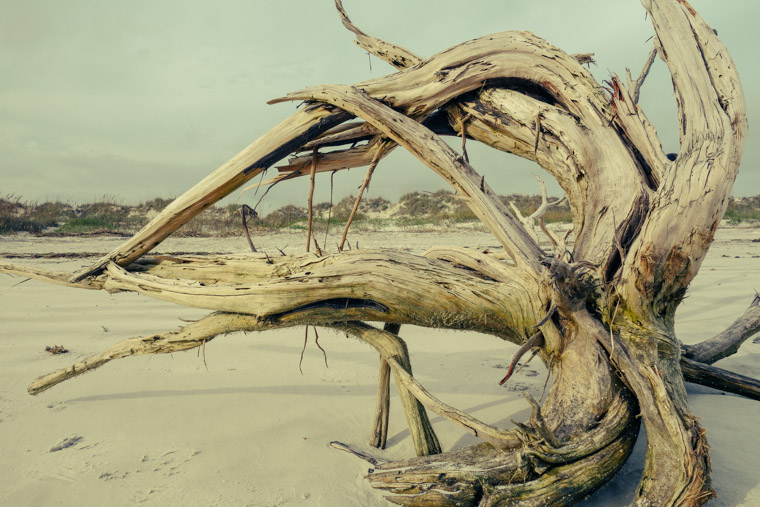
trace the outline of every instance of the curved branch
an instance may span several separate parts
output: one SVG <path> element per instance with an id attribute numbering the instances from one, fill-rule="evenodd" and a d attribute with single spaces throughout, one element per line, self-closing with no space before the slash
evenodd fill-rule
<path id="1" fill-rule="evenodd" d="M 637 490 L 637 502 L 643 505 L 700 505 L 714 495 L 709 478 L 710 466 L 705 432 L 699 425 L 697 420 L 686 411 L 685 391 L 680 370 L 675 363 L 656 359 L 657 351 L 645 346 L 643 351 L 638 348 L 653 341 L 646 331 L 636 326 L 619 330 L 625 339 L 606 331 L 600 324 L 583 310 L 574 314 L 580 324 L 590 328 L 599 327 L 598 339 L 623 377 L 624 381 L 637 398 L 647 435 L 648 445 L 643 477 Z"/>
<path id="2" fill-rule="evenodd" d="M 575 257 L 599 264 L 606 260 L 614 249 L 613 216 L 635 222 L 640 220 L 641 203 L 648 201 L 647 193 L 656 169 L 639 155 L 650 155 L 653 130 L 644 128 L 644 136 L 619 135 L 607 126 L 615 120 L 616 113 L 599 86 L 577 60 L 535 36 L 524 32 L 507 32 L 470 41 L 434 56 L 416 66 L 390 76 L 361 83 L 356 86 L 393 107 L 414 115 L 428 114 L 436 108 L 456 99 L 455 103 L 446 107 L 455 131 L 460 130 L 464 116 L 468 117 L 468 135 L 487 144 L 537 161 L 555 176 L 567 194 L 574 214 L 574 228 L 578 237 Z M 462 100 L 462 93 L 479 89 L 477 100 Z M 636 122 L 647 124 L 642 113 Z M 628 128 L 633 132 L 636 124 L 631 120 Z M 486 101 L 487 93 L 495 97 L 492 102 Z M 537 118 L 543 118 L 539 128 Z M 666 160 L 660 149 L 660 159 Z M 634 142 L 642 143 L 640 150 Z"/>
<path id="3" fill-rule="evenodd" d="M 558 506 L 573 505 L 597 489 L 622 467 L 632 450 L 638 434 L 639 422 L 634 418 L 626 429 L 614 442 L 596 453 L 576 462 L 555 468 L 543 474 L 538 478 L 529 482 L 495 486 L 485 490 L 487 501 L 481 503 L 484 507 L 504 505 L 547 505 Z"/>
<path id="4" fill-rule="evenodd" d="M 314 324 L 343 320 L 369 320 L 455 329 L 467 329 L 495 335 L 518 344 L 524 341 L 543 312 L 539 298 L 545 291 L 544 287 L 527 275 L 516 270 L 510 280 L 497 283 L 492 280 L 472 276 L 472 271 L 442 261 L 394 251 L 353 250 L 342 254 L 319 257 L 313 254 L 269 258 L 260 253 L 211 259 L 203 258 L 146 257 L 124 269 L 111 262 L 104 274 L 85 288 L 103 288 L 111 292 L 133 291 L 155 298 L 199 308 L 249 314 L 269 323 L 285 323 L 310 315 Z M 66 275 L 24 266 L 0 265 L 0 273 L 10 267 L 13 273 L 49 279 L 63 279 Z"/>
<path id="5" fill-rule="evenodd" d="M 407 50 L 397 45 L 392 44 L 367 34 L 354 25 L 348 16 L 342 4 L 342 0 L 335 0 L 335 5 L 341 18 L 343 25 L 357 37 L 355 43 L 362 48 L 392 65 L 397 68 L 405 68 L 416 64 L 420 62 L 422 58 Z"/>
<path id="6" fill-rule="evenodd" d="M 650 16 L 661 50 L 660 54 L 670 70 L 676 94 L 681 124 L 681 142 L 682 150 L 704 142 L 704 132 L 719 132 L 725 129 L 727 134 L 733 133 L 737 138 L 734 144 L 733 156 L 740 152 L 744 142 L 743 135 L 746 130 L 746 108 L 742 89 L 737 71 L 728 51 L 718 38 L 716 33 L 687 2 L 680 0 L 645 0 L 643 4 Z"/>
<path id="7" fill-rule="evenodd" d="M 513 449 L 521 446 L 522 442 L 516 431 L 506 431 L 484 423 L 455 408 L 440 401 L 426 390 L 397 360 L 396 355 L 389 351 L 387 343 L 392 339 L 389 333 L 360 322 L 344 322 L 333 324 L 329 326 L 357 337 L 374 345 L 393 370 L 396 380 L 418 400 L 429 409 L 447 419 L 458 424 L 474 435 L 481 438 L 502 450 Z"/>
<path id="8" fill-rule="evenodd" d="M 736 320 L 725 330 L 714 337 L 696 344 L 684 346 L 684 357 L 708 365 L 736 353 L 742 344 L 748 339 L 760 331 L 760 294 L 756 294 L 752 302 L 743 315 Z"/>
<path id="9" fill-rule="evenodd" d="M 400 383 L 426 407 L 441 416 L 463 427 L 469 432 L 481 438 L 495 447 L 504 451 L 528 446 L 525 452 L 548 463 L 563 464 L 581 459 L 606 447 L 616 440 L 633 419 L 631 402 L 625 394 L 616 395 L 601 418 L 586 432 L 561 442 L 546 439 L 542 433 L 549 430 L 537 428 L 538 424 L 520 425 L 520 429 L 512 430 L 503 430 L 487 424 L 441 401 L 430 393 L 409 373 L 405 367 L 397 362 L 397 357 L 389 347 L 393 340 L 392 334 L 360 322 L 343 322 L 333 324 L 328 326 L 360 338 L 375 346 L 397 375 L 396 380 Z M 534 418 L 541 419 L 538 407 L 533 400 Z"/>
<path id="10" fill-rule="evenodd" d="M 530 450 L 536 441 L 525 442 L 525 448 L 504 451 L 485 443 L 430 457 L 379 463 L 367 477 L 373 487 L 395 494 L 387 499 L 396 504 L 412 506 L 445 505 L 570 505 L 599 487 L 615 473 L 629 456 L 638 433 L 639 420 L 632 415 L 624 402 L 622 425 L 617 433 L 607 432 L 613 437 L 607 443 L 575 459 L 559 460 L 548 464 Z M 609 430 L 604 421 L 594 432 L 603 427 Z"/>
<path id="11" fill-rule="evenodd" d="M 386 329 L 381 331 L 364 324 L 334 324 L 327 326 L 354 336 L 369 344 L 378 351 L 382 359 L 392 369 L 415 448 L 418 456 L 424 456 L 441 453 L 441 448 L 424 407 L 410 390 L 405 379 L 412 376 L 412 368 L 406 344 L 394 333 Z M 367 327 L 366 332 L 356 332 L 359 327 Z"/>
<path id="12" fill-rule="evenodd" d="M 545 254 L 513 217 L 491 189 L 466 161 L 430 130 L 353 87 L 332 85 L 291 93 L 284 99 L 274 100 L 316 100 L 330 103 L 366 120 L 400 145 L 404 147 L 453 186 L 473 211 L 494 234 L 516 264 L 538 274 L 539 270 L 538 260 Z"/>
<path id="13" fill-rule="evenodd" d="M 689 283 L 697 273 L 727 205 L 746 141 L 747 122 L 744 98 L 738 75 L 729 53 L 714 32 L 686 2 L 673 0 L 645 0 L 644 5 L 649 13 L 659 41 L 661 56 L 667 64 L 673 80 L 679 112 L 681 150 L 675 162 L 668 166 L 653 202 L 653 206 L 638 238 L 632 246 L 624 272 L 629 299 L 643 302 L 646 306 L 634 308 L 637 314 L 651 318 L 671 318 Z"/>
<path id="14" fill-rule="evenodd" d="M 382 97 L 384 101 L 416 118 L 424 118 L 446 102 L 467 91 L 483 87 L 488 80 L 507 78 L 532 84 L 535 88 L 544 90 L 541 100 L 575 120 L 603 132 L 613 115 L 598 85 L 576 60 L 531 34 L 511 32 L 467 42 L 402 72 L 358 85 L 374 96 Z M 349 116 L 334 116 L 329 109 L 309 107 L 282 123 L 195 187 L 179 198 L 138 234 L 92 266 L 76 274 L 75 279 L 80 279 L 103 268 L 110 259 L 125 265 L 147 252 L 187 220 L 255 175 L 273 162 L 333 128 Z M 587 164 L 581 173 L 559 178 L 576 211 L 583 210 L 583 220 L 576 219 L 576 232 L 579 238 L 578 244 L 591 251 L 582 257 L 598 262 L 613 247 L 606 227 L 597 226 L 609 217 L 609 213 L 599 213 L 597 208 L 604 199 L 593 198 L 601 188 L 613 193 L 622 184 L 631 198 L 625 203 L 615 200 L 616 216 L 626 216 L 638 193 L 629 191 L 640 185 L 636 171 L 621 171 L 634 179 L 629 182 L 619 174 L 610 179 L 593 164 Z M 581 200 L 576 199 L 578 182 L 585 176 L 592 176 Z M 604 160 L 596 153 L 589 153 L 583 157 L 587 160 Z M 591 142 L 575 146 L 600 146 L 610 144 L 606 142 Z M 598 240 L 584 240 L 584 232 L 592 238 L 599 234 Z M 627 165 L 618 160 L 612 165 L 619 167 Z M 587 210 L 585 203 L 595 203 Z"/>

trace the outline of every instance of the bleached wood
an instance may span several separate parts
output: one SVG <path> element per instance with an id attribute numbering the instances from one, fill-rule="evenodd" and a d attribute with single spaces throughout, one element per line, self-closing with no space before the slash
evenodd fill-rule
<path id="1" fill-rule="evenodd" d="M 376 347 L 381 353 L 395 374 L 396 381 L 400 384 L 418 400 L 437 414 L 461 425 L 474 435 L 479 436 L 498 448 L 509 449 L 520 447 L 522 442 L 515 431 L 505 431 L 482 422 L 455 408 L 442 402 L 430 394 L 407 370 L 404 366 L 397 361 L 395 348 L 392 334 L 358 322 L 334 323 L 334 328 L 360 338 Z"/>
<path id="2" fill-rule="evenodd" d="M 684 289 L 696 274 L 711 242 L 716 228 L 726 208 L 746 140 L 747 119 L 742 89 L 735 66 L 727 50 L 713 31 L 687 3 L 647 0 L 644 4 L 654 25 L 664 58 L 673 78 L 679 113 L 681 150 L 676 161 L 667 168 L 641 232 L 632 244 L 624 272 L 627 293 L 644 295 L 640 312 L 669 313 L 674 310 L 673 302 L 680 300 Z"/>
<path id="3" fill-rule="evenodd" d="M 289 94 L 286 100 L 318 100 L 331 103 L 369 122 L 398 144 L 404 147 L 446 180 L 463 198 L 472 210 L 497 238 L 515 263 L 522 268 L 537 271 L 537 260 L 543 256 L 541 249 L 509 213 L 493 191 L 468 163 L 429 129 L 375 100 L 353 87 L 333 85 Z"/>
<path id="4" fill-rule="evenodd" d="M 498 285 L 471 276 L 470 272 L 449 263 L 391 250 L 353 250 L 336 255 L 279 256 L 268 258 L 264 255 L 231 256 L 219 258 L 150 259 L 131 266 L 129 271 L 110 263 L 103 287 L 110 291 L 132 291 L 184 305 L 221 311 L 254 314 L 264 318 L 276 316 L 284 321 L 300 314 L 299 310 L 327 300 L 354 299 L 358 304 L 347 309 L 327 308 L 320 313 L 326 319 L 335 319 L 338 311 L 345 318 L 404 323 L 433 327 L 477 329 L 519 343 L 526 339 L 525 331 L 541 318 L 541 302 L 531 301 L 546 288 L 521 272 Z M 445 285 L 438 284 L 435 280 L 447 280 Z"/>
<path id="5" fill-rule="evenodd" d="M 36 395 L 64 381 L 93 370 L 113 360 L 138 355 L 171 353 L 199 347 L 219 335 L 243 329 L 254 329 L 264 327 L 254 316 L 218 313 L 214 313 L 175 331 L 125 339 L 103 352 L 77 361 L 71 365 L 35 379 L 28 388 L 29 394 Z"/>
<path id="6" fill-rule="evenodd" d="M 381 357 L 380 362 L 378 380 L 378 389 L 376 410 L 370 435 L 370 445 L 377 448 L 384 449 L 387 442 L 389 414 L 390 400 L 389 386 L 390 380 L 391 370 L 386 360 Z"/>
<path id="7" fill-rule="evenodd" d="M 71 278 L 47 271 L 0 264 L 0 270 L 90 289 L 127 290 L 178 303 L 240 314 L 242 325 L 259 328 L 300 324 L 322 324 L 348 331 L 376 346 L 396 377 L 417 448 L 435 449 L 416 399 L 492 443 L 432 458 L 381 464 L 371 483 L 401 495 L 393 500 L 415 505 L 479 501 L 481 505 L 522 502 L 562 504 L 573 501 L 611 477 L 630 451 L 641 420 L 646 427 L 648 443 L 645 469 L 635 502 L 640 505 L 701 505 L 712 495 L 706 434 L 689 411 L 684 381 L 714 382 L 751 395 L 753 382 L 684 358 L 672 324 L 675 310 L 701 264 L 726 205 L 746 141 L 746 110 L 736 70 L 723 44 L 685 0 L 643 0 L 655 30 L 655 46 L 672 74 L 681 125 L 681 150 L 674 162 L 664 155 L 656 133 L 637 103 L 638 84 L 630 92 L 615 75 L 603 88 L 575 58 L 529 32 L 507 32 L 474 39 L 425 59 L 357 29 L 339 1 L 335 3 L 345 26 L 355 34 L 361 47 L 394 65 L 400 71 L 350 86 L 336 85 L 309 88 L 275 100 L 306 100 L 305 107 L 170 205 L 150 225 L 93 266 Z M 294 154 L 281 180 L 303 174 L 304 152 L 325 146 L 339 149 L 310 165 L 315 172 L 369 164 L 380 135 L 411 152 L 453 186 L 504 247 L 492 253 L 437 247 L 420 256 L 388 251 L 354 251 L 338 255 L 267 258 L 260 256 L 178 259 L 140 257 L 194 215 L 281 158 Z M 551 385 L 543 407 L 532 401 L 532 420 L 511 431 L 492 427 L 444 404 L 424 389 L 409 373 L 401 344 L 394 336 L 357 321 L 364 320 L 481 331 L 521 344 L 540 329 L 539 357 L 551 372 Z M 571 252 L 560 246 L 555 256 L 547 256 L 470 164 L 438 136 L 459 135 L 464 142 L 478 141 L 536 162 L 558 180 L 570 203 L 576 238 Z M 734 327 L 724 338 L 692 348 L 707 360 L 735 348 L 748 336 Z M 185 347 L 204 342 L 190 336 L 165 347 Z M 196 335 L 228 329 L 218 323 Z M 141 338 L 139 350 L 151 351 L 152 342 Z M 634 397 L 640 413 L 634 414 L 628 396 Z M 340 149 L 357 141 L 369 144 Z M 361 122 L 342 123 L 356 115 Z"/>
<path id="8" fill-rule="evenodd" d="M 398 68 L 405 68 L 416 64 L 422 59 L 413 53 L 399 46 L 387 42 L 367 34 L 354 25 L 348 16 L 342 4 L 342 0 L 335 0 L 335 5 L 343 24 L 347 29 L 355 34 L 357 38 L 356 44 L 366 50 Z"/>

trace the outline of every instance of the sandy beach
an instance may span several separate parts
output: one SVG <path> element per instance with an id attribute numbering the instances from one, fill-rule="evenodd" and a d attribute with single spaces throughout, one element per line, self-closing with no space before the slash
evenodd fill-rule
<path id="1" fill-rule="evenodd" d="M 170 355 L 137 357 L 116 361 L 32 398 L 25 388 L 36 377 L 103 350 L 122 339 L 175 328 L 209 313 L 132 294 L 81 290 L 0 275 L 0 504 L 12 506 L 80 505 L 233 506 L 373 506 L 390 505 L 363 479 L 370 464 L 328 446 L 335 439 L 363 452 L 390 460 L 411 457 L 414 451 L 396 393 L 392 391 L 388 449 L 378 451 L 367 444 L 375 404 L 378 356 L 369 346 L 328 330 L 319 330 L 320 345 L 326 350 L 328 367 L 310 335 L 300 373 L 299 360 L 305 329 L 222 336 L 205 347 L 205 359 L 195 350 Z M 502 387 L 497 384 L 517 347 L 488 336 L 402 326 L 401 335 L 408 343 L 416 377 L 440 399 L 494 425 L 508 427 L 530 415 L 523 390 L 539 398 L 546 378 L 546 368 L 536 359 Z M 721 331 L 743 312 L 760 286 L 760 227 L 720 228 L 716 240 L 677 315 L 677 333 L 684 343 L 699 342 Z M 715 506 L 760 505 L 760 441 L 757 437 L 760 403 L 707 388 L 689 385 L 690 405 L 707 430 L 711 449 Z M 0 256 L 13 263 L 29 263 L 70 273 L 122 242 L 123 238 L 47 238 L 19 235 L 0 238 Z M 457 230 L 422 234 L 402 231 L 351 235 L 360 248 L 388 247 L 420 252 L 433 245 L 493 247 L 497 242 L 485 232 Z M 588 506 L 623 506 L 631 501 L 643 467 L 645 439 L 642 433 L 633 455 L 615 479 L 583 503 Z M 243 238 L 205 239 L 169 239 L 158 247 L 164 253 L 195 252 L 244 253 L 249 248 Z M 760 377 L 760 345 L 748 340 L 738 353 L 717 365 L 751 377 Z M 432 422 L 445 451 L 479 441 L 459 427 L 431 413 Z M 280 233 L 254 240 L 264 252 L 303 251 L 303 233 Z M 34 258 L 34 254 L 77 252 L 90 257 Z M 54 345 L 64 346 L 70 353 L 53 356 L 44 349 Z"/>

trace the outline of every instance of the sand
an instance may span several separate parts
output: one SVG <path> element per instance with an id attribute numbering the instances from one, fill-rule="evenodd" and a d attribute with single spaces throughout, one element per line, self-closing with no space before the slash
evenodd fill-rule
<path id="1" fill-rule="evenodd" d="M 329 368 L 310 337 L 300 374 L 298 364 L 304 328 L 218 338 L 206 347 L 206 367 L 196 351 L 119 360 L 32 398 L 25 387 L 36 377 L 103 349 L 124 338 L 174 328 L 208 313 L 134 295 L 78 290 L 0 274 L 0 504 L 16 506 L 63 505 L 127 505 L 139 503 L 166 506 L 254 505 L 389 506 L 364 478 L 369 464 L 327 446 L 333 439 L 386 459 L 400 459 L 415 454 L 394 391 L 392 399 L 388 449 L 381 451 L 367 446 L 375 401 L 378 361 L 376 353 L 364 344 L 323 329 L 319 343 L 326 349 Z M 408 342 L 416 376 L 439 398 L 493 424 L 510 427 L 509 419 L 524 420 L 530 413 L 521 391 L 540 397 L 546 371 L 536 360 L 501 387 L 497 385 L 516 347 L 488 336 L 404 327 L 401 334 Z M 698 342 L 722 330 L 743 312 L 760 286 L 760 241 L 760 228 L 723 228 L 678 314 L 677 331 L 684 343 Z M 760 441 L 756 422 L 760 421 L 760 403 L 701 387 L 689 386 L 691 408 L 707 429 L 713 463 L 713 484 L 719 496 L 711 505 L 760 505 Z M 28 259 L 33 252 L 105 252 L 123 240 L 119 238 L 37 238 L 23 235 L 0 238 L 0 256 L 14 256 L 13 260 L 71 272 L 93 258 Z M 419 251 L 434 245 L 496 246 L 488 234 L 462 230 L 427 234 L 403 232 L 351 236 L 361 247 L 384 246 Z M 641 472 L 645 442 L 641 436 L 634 454 L 615 479 L 583 504 L 590 506 L 626 505 L 632 497 Z M 246 252 L 247 244 L 240 238 L 222 239 L 169 239 L 159 247 L 162 252 Z M 719 362 L 719 366 L 760 378 L 760 346 L 748 341 L 736 355 Z M 478 440 L 432 413 L 432 421 L 445 451 L 474 443 Z M 303 249 L 303 234 L 279 234 L 257 242 L 267 251 Z M 44 350 L 51 345 L 63 345 L 71 352 L 54 357 Z"/>

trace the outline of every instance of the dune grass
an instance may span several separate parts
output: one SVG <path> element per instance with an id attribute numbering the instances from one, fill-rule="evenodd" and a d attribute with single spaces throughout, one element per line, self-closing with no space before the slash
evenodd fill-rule
<path id="1" fill-rule="evenodd" d="M 22 201 L 20 197 L 11 194 L 0 198 L 0 234 L 23 232 L 44 235 L 72 235 L 109 234 L 132 235 L 169 203 L 171 199 L 157 198 L 135 205 L 125 205 L 108 196 L 91 203 L 76 205 L 59 201 L 42 203 Z M 354 226 L 366 230 L 380 229 L 393 226 L 406 227 L 443 226 L 462 223 L 477 222 L 476 217 L 455 194 L 441 190 L 434 192 L 413 192 L 403 195 L 395 204 L 381 197 L 363 200 L 354 219 Z M 182 227 L 177 234 L 187 236 L 225 236 L 242 234 L 242 222 L 239 205 L 213 206 Z M 248 227 L 252 230 L 306 229 L 307 208 L 288 204 L 262 217 L 249 219 Z M 329 222 L 330 227 L 341 227 L 346 223 L 354 204 L 355 196 L 347 196 L 332 205 L 326 202 L 314 204 L 314 225 L 317 232 L 324 231 Z M 751 221 L 760 221 L 760 195 L 753 197 L 731 199 L 724 218 L 732 224 Z M 513 203 L 525 217 L 531 214 L 541 204 L 540 196 L 508 195 L 500 197 L 505 204 Z M 548 210 L 544 217 L 547 222 L 568 222 L 572 220 L 569 207 L 566 202 Z"/>

